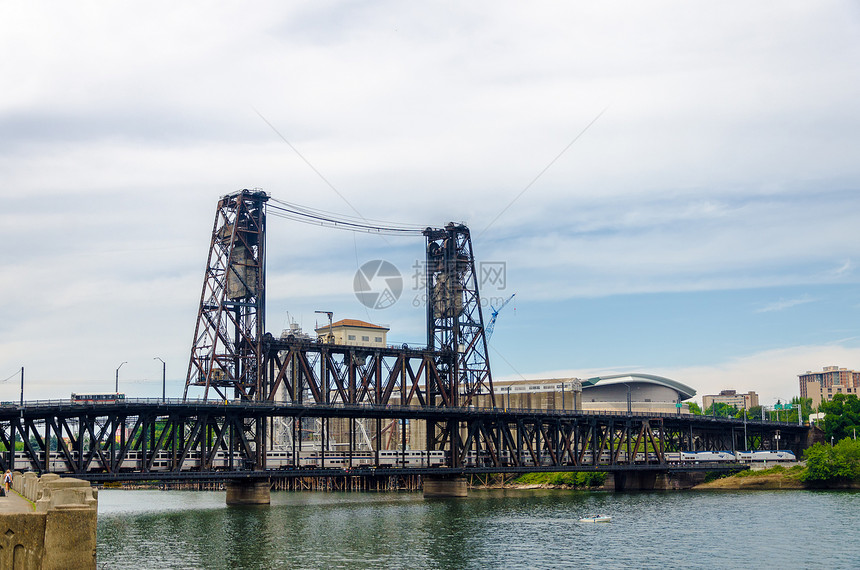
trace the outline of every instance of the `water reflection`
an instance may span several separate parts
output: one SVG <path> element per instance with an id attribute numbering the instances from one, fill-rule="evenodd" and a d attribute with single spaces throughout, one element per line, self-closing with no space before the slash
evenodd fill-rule
<path id="1" fill-rule="evenodd" d="M 844 529 L 860 523 L 860 494 L 852 492 L 641 493 L 624 494 L 559 491 L 475 491 L 468 499 L 426 500 L 416 493 L 274 493 L 269 507 L 226 507 L 224 492 L 101 491 L 97 563 L 104 568 L 405 568 L 473 568 L 636 567 L 743 567 L 779 559 L 781 567 L 852 567 L 854 560 L 834 534 L 820 532 L 836 519 Z M 612 524 L 578 524 L 578 517 L 597 512 L 613 514 Z"/>

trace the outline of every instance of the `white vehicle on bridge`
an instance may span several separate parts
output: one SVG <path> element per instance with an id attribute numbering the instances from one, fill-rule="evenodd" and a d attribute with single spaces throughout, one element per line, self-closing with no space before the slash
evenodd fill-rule
<path id="1" fill-rule="evenodd" d="M 693 462 L 697 463 L 704 462 L 734 462 L 738 460 L 735 454 L 729 451 L 707 451 L 695 452 L 683 451 L 679 453 L 681 462 Z"/>
<path id="2" fill-rule="evenodd" d="M 743 451 L 737 453 L 738 461 L 742 463 L 763 462 L 796 462 L 797 458 L 793 452 L 786 450 L 778 450 L 774 451 Z"/>

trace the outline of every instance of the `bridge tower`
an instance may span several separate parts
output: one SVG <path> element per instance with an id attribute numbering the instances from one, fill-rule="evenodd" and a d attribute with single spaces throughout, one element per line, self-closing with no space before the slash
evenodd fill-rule
<path id="1" fill-rule="evenodd" d="M 451 366 L 451 381 L 450 394 L 438 389 L 432 392 L 431 401 L 441 405 L 458 406 L 471 406 L 478 393 L 487 394 L 494 407 L 493 388 L 476 271 L 469 229 L 464 225 L 451 222 L 443 229 L 428 228 L 423 232 L 427 239 L 426 261 L 427 311 L 427 348 L 454 356 L 449 363 L 439 362 L 443 366 Z"/>
<path id="2" fill-rule="evenodd" d="M 451 222 L 442 229 L 427 228 L 424 232 L 427 241 L 426 260 L 427 314 L 427 347 L 437 352 L 437 368 L 441 378 L 447 378 L 450 382 L 427 383 L 428 405 L 457 407 L 474 405 L 478 394 L 487 395 L 491 406 L 495 407 L 494 395 L 476 271 L 470 233 L 467 226 Z M 459 466 L 466 451 L 458 422 L 450 421 L 443 425 L 428 421 L 427 430 L 427 449 L 450 449 L 453 456 L 453 467 Z"/>
<path id="3" fill-rule="evenodd" d="M 187 399 L 189 386 L 204 386 L 203 398 L 240 398 L 244 400 L 264 399 L 264 391 L 262 375 L 262 341 L 264 333 L 265 301 L 265 246 L 266 204 L 269 198 L 264 191 L 246 189 L 221 197 L 217 206 L 184 393 Z"/>

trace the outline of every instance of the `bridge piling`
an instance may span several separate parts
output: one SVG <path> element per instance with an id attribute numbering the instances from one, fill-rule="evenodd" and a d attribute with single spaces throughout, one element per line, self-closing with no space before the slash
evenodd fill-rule
<path id="1" fill-rule="evenodd" d="M 468 485 L 465 477 L 461 476 L 455 477 L 439 477 L 425 476 L 423 480 L 423 498 L 451 498 L 449 497 L 461 498 L 467 497 L 468 493 Z"/>
<path id="2" fill-rule="evenodd" d="M 657 473 L 652 471 L 616 471 L 614 474 L 614 491 L 630 491 L 651 490 L 655 489 L 655 485 L 657 478 Z"/>
<path id="3" fill-rule="evenodd" d="M 228 481 L 226 485 L 226 505 L 270 505 L 270 487 L 268 480 L 250 480 L 243 479 Z"/>

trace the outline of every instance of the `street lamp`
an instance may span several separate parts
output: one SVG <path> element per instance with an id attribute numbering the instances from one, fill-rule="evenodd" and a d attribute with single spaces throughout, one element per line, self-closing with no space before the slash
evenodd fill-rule
<path id="1" fill-rule="evenodd" d="M 120 368 L 126 363 L 128 362 L 124 361 L 117 367 L 116 372 L 116 388 L 115 390 L 116 394 L 119 394 L 118 385 L 118 376 Z"/>
<path id="2" fill-rule="evenodd" d="M 631 388 L 629 384 L 625 382 L 620 382 L 627 387 L 627 414 L 630 415 L 632 414 L 632 407 Z"/>
<path id="3" fill-rule="evenodd" d="M 163 365 L 163 376 L 162 378 L 163 382 L 162 401 L 165 402 L 166 400 L 166 362 L 159 357 L 154 357 L 154 359 L 161 361 Z"/>

